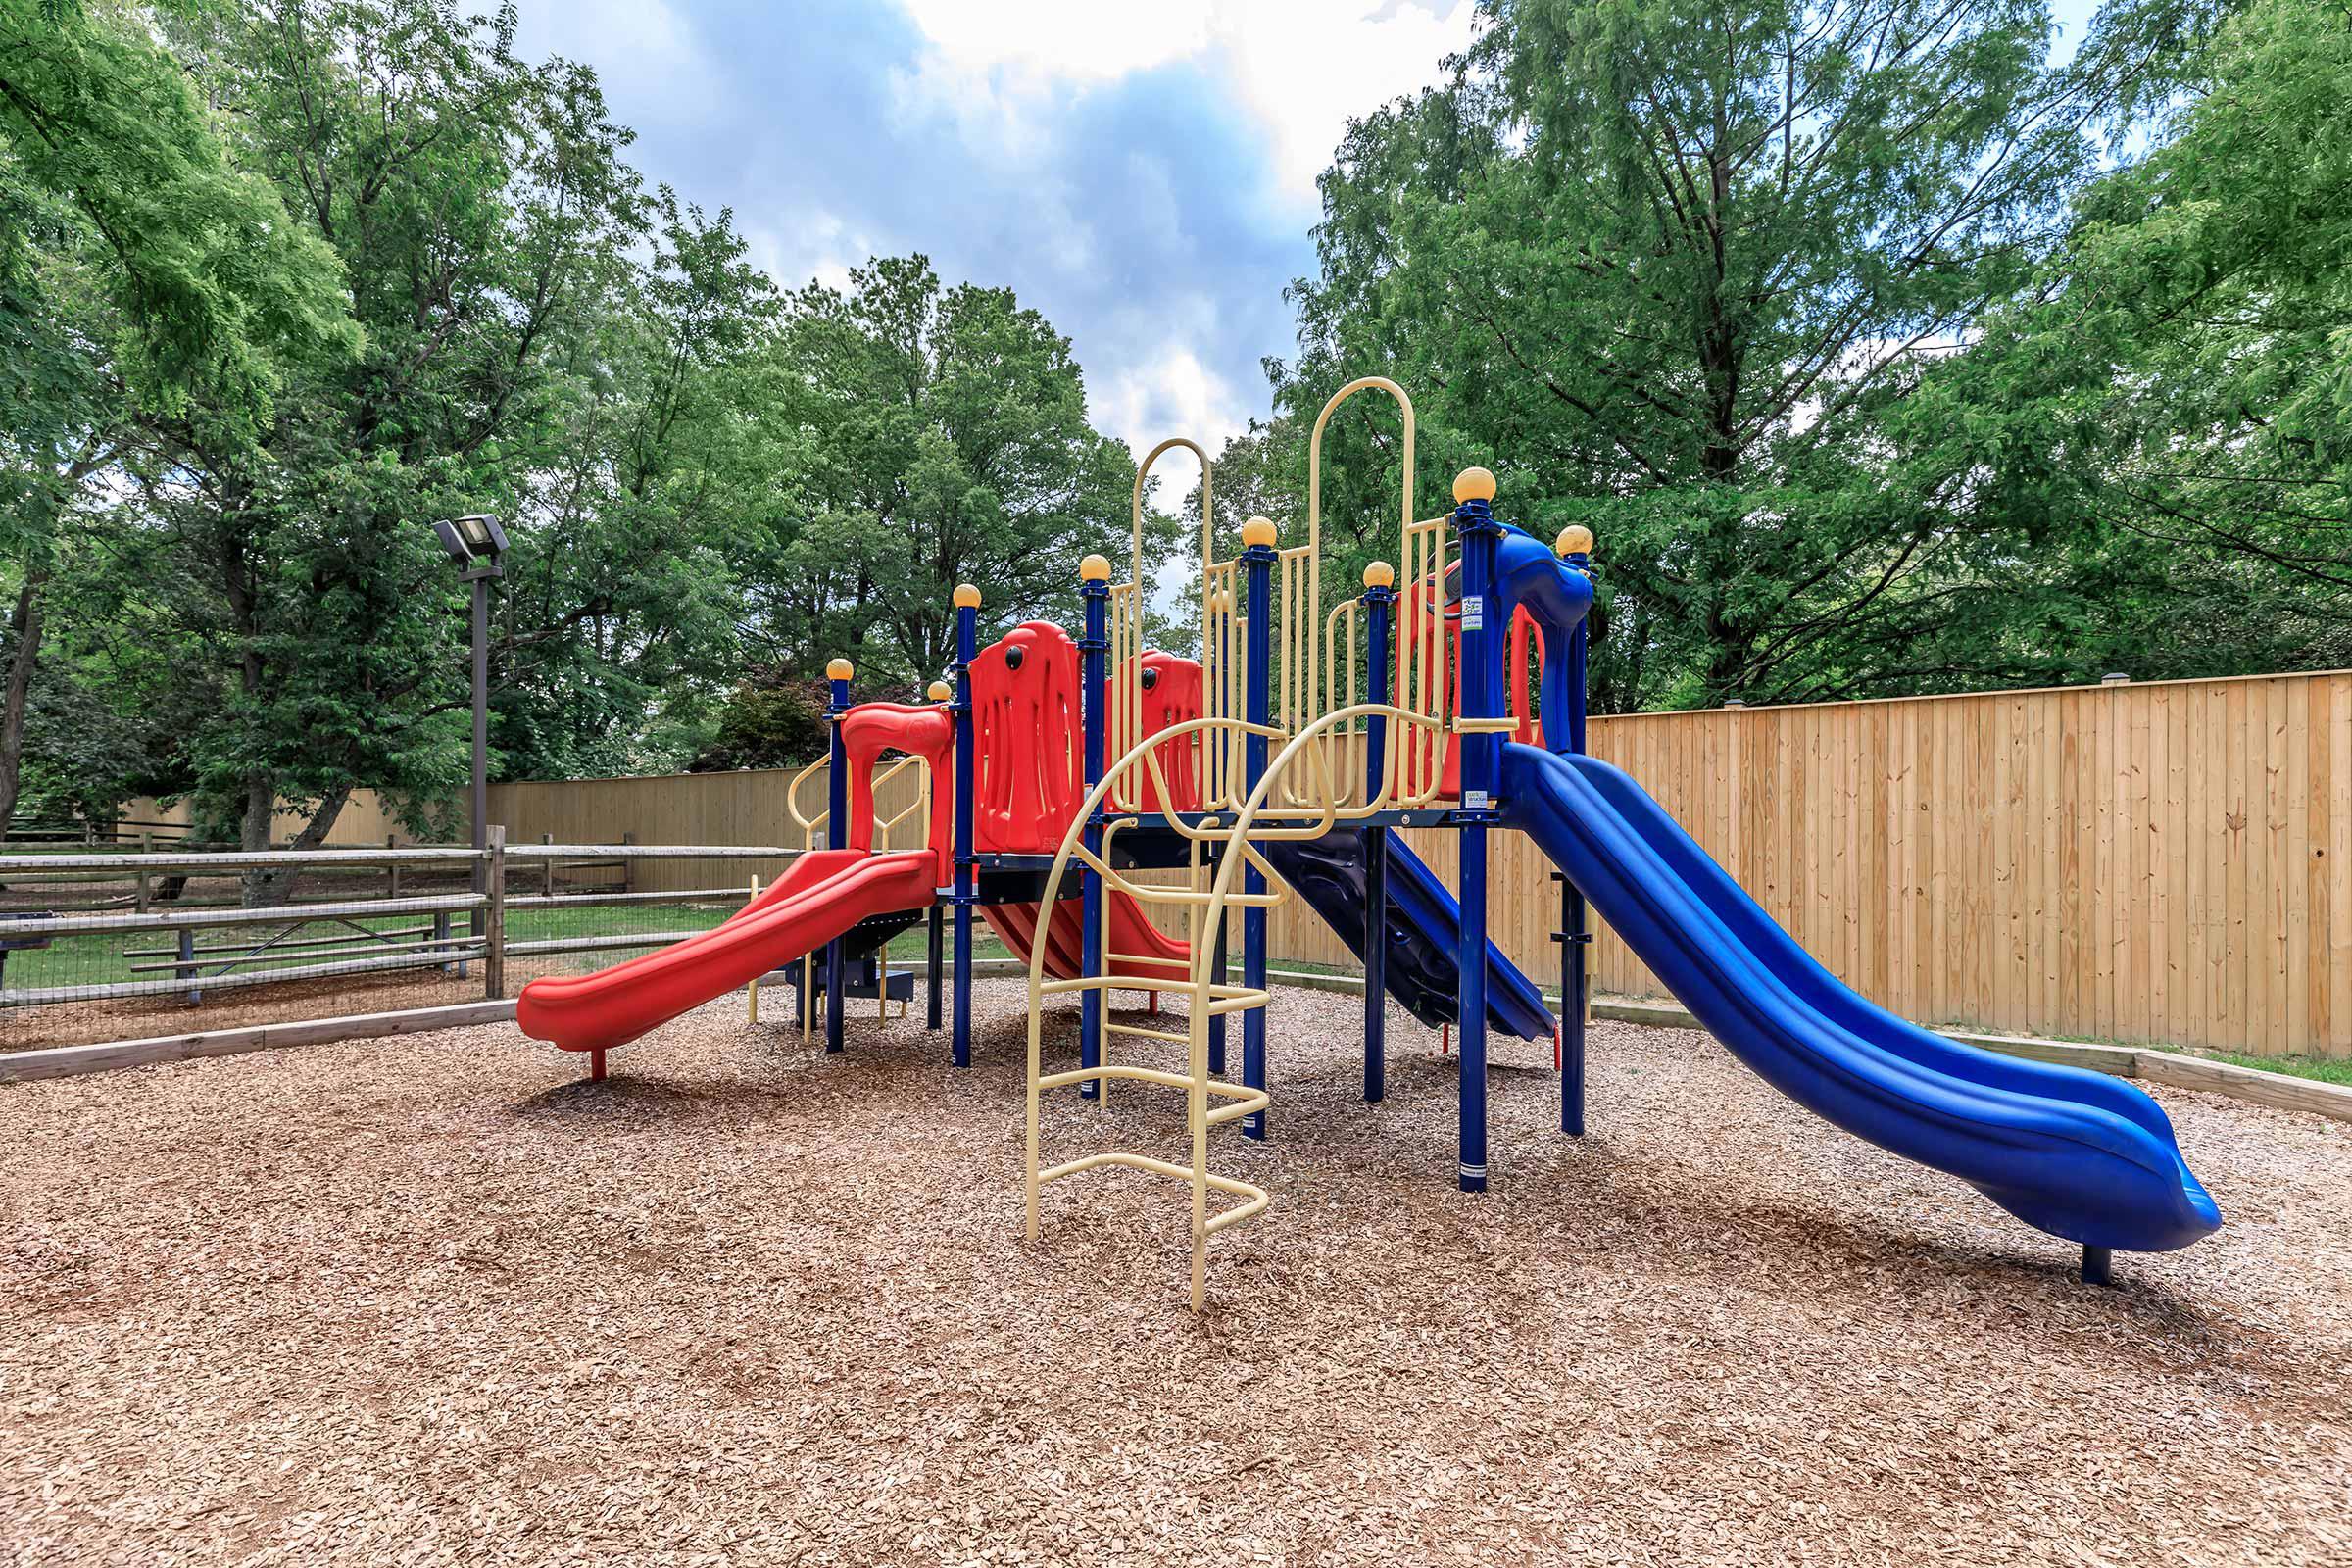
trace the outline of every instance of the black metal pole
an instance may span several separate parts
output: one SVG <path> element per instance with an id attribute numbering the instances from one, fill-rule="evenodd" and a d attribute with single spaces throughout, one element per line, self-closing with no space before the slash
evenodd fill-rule
<path id="1" fill-rule="evenodd" d="M 475 853 L 469 884 L 472 893 L 479 896 L 487 893 L 487 674 L 489 581 L 493 568 L 477 566 L 471 573 L 471 689 L 472 722 L 470 798 L 471 847 Z M 470 935 L 478 941 L 485 933 L 485 911 L 479 905 L 470 912 Z"/>

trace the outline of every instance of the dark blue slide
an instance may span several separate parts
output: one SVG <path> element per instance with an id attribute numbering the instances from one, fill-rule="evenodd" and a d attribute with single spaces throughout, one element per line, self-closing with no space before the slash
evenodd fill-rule
<path id="1" fill-rule="evenodd" d="M 2086 1247 L 2146 1251 L 2181 1248 L 2220 1227 L 2220 1211 L 2182 1160 L 2168 1117 L 2148 1096 L 2119 1078 L 1999 1055 L 1925 1031 L 1859 997 L 1809 956 L 1628 775 L 1596 759 L 1503 746 L 1502 813 L 1508 824 L 1529 834 L 1579 887 L 1596 911 L 1705 1027 L 1774 1087 L 1838 1127 L 1885 1149 L 1959 1178 L 2031 1226 Z"/>
<path id="2" fill-rule="evenodd" d="M 1459 906 L 1440 878 L 1392 832 L 1388 841 L 1388 991 L 1418 1019 L 1432 1029 L 1457 1020 Z M 1316 840 L 1272 840 L 1260 846 L 1269 863 L 1361 960 L 1365 956 L 1366 876 L 1363 829 L 1338 828 Z M 1554 1023 L 1539 989 L 1490 942 L 1488 949 L 1487 1007 L 1492 1026 L 1523 1039 L 1550 1040 Z"/>

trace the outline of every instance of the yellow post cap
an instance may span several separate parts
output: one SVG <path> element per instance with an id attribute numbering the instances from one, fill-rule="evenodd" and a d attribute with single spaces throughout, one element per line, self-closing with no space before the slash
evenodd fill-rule
<path id="1" fill-rule="evenodd" d="M 1583 525 L 1571 525 L 1561 530 L 1555 543 L 1555 552 L 1563 557 L 1575 554 L 1591 554 L 1595 539 L 1591 529 Z"/>
<path id="2" fill-rule="evenodd" d="M 1368 589 L 1385 589 L 1393 586 L 1395 577 L 1394 568 L 1386 562 L 1376 560 L 1365 566 L 1362 576 L 1363 586 Z"/>
<path id="3" fill-rule="evenodd" d="M 943 680 L 935 680 L 928 686 L 926 694 L 928 700 L 936 703 L 949 701 L 952 696 L 952 690 L 948 683 Z"/>
<path id="4" fill-rule="evenodd" d="M 1245 547 L 1273 547 L 1277 539 L 1277 531 L 1273 521 L 1261 515 L 1255 515 L 1248 519 L 1243 525 L 1241 536 Z"/>
<path id="5" fill-rule="evenodd" d="M 978 608 L 981 602 L 981 595 L 977 587 L 967 582 L 958 584 L 955 589 L 953 595 L 953 603 L 957 608 Z"/>
<path id="6" fill-rule="evenodd" d="M 1453 494 L 1457 505 L 1478 499 L 1491 501 L 1495 492 L 1496 482 L 1492 472 L 1483 466 L 1472 466 L 1461 471 L 1454 480 Z"/>
<path id="7" fill-rule="evenodd" d="M 837 681 L 848 681 L 854 677 L 854 666 L 851 661 L 845 658 L 835 658 L 829 662 L 826 667 L 826 674 L 829 679 Z"/>
<path id="8" fill-rule="evenodd" d="M 1089 554 L 1080 563 L 1080 573 L 1082 580 L 1092 582 L 1108 580 L 1111 572 L 1110 563 L 1101 554 Z"/>

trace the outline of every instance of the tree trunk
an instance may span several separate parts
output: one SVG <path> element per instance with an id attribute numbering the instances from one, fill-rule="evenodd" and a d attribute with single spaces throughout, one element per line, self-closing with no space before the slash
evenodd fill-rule
<path id="1" fill-rule="evenodd" d="M 46 579 L 45 570 L 28 570 L 9 623 L 11 649 L 4 697 L 0 697 L 0 831 L 10 822 L 20 791 L 24 722 L 31 679 L 37 663 L 42 636 L 40 593 Z"/>
<path id="2" fill-rule="evenodd" d="M 246 808 L 240 842 L 246 850 L 266 850 L 270 847 L 275 812 L 274 779 L 260 770 L 249 774 Z M 354 788 L 345 782 L 326 791 L 314 814 L 289 844 L 290 853 L 304 853 L 317 849 L 331 831 Z M 243 874 L 241 902 L 245 907 L 261 907 L 284 903 L 294 890 L 295 872 L 291 868 L 249 871 Z"/>

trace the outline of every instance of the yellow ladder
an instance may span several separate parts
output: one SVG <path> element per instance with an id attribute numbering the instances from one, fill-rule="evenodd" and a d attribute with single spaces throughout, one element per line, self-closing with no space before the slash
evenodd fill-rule
<path id="1" fill-rule="evenodd" d="M 1045 1185 L 1089 1171 L 1113 1167 L 1144 1171 L 1190 1184 L 1192 1191 L 1192 1305 L 1198 1311 L 1205 1305 L 1206 1246 L 1211 1235 L 1265 1211 L 1272 1200 L 1264 1189 L 1207 1170 L 1208 1130 L 1268 1108 L 1267 1092 L 1226 1082 L 1208 1070 L 1209 1020 L 1267 1005 L 1267 990 L 1212 981 L 1214 946 L 1222 943 L 1225 906 L 1277 906 L 1289 898 L 1242 828 L 1226 826 L 1231 812 L 1177 826 L 1191 841 L 1184 886 L 1138 883 L 1109 862 L 1116 834 L 1139 824 L 1135 816 L 1118 816 L 1103 825 L 1100 852 L 1085 845 L 1085 826 L 1117 780 L 1133 768 L 1151 772 L 1162 800 L 1170 798 L 1156 754 L 1159 747 L 1192 731 L 1236 727 L 1230 719 L 1203 719 L 1162 731 L 1134 747 L 1090 794 L 1067 830 L 1045 885 L 1055 890 L 1073 859 L 1102 877 L 1105 893 L 1122 892 L 1142 904 L 1184 906 L 1192 947 L 1191 973 L 1181 985 L 1171 980 L 1162 993 L 1189 997 L 1184 1032 L 1114 1021 L 1108 1004 L 1112 989 L 1136 989 L 1135 978 L 1113 978 L 1118 965 L 1167 962 L 1145 955 L 1105 952 L 1101 975 L 1053 980 L 1044 974 L 1045 942 L 1033 944 L 1030 967 L 1026 1201 L 1026 1234 L 1032 1242 L 1040 1237 L 1040 1194 Z M 1190 1145 L 1189 1165 L 1131 1151 L 1108 1150 L 1045 1167 L 1041 1153 L 1042 1097 L 1047 1090 L 1093 1082 L 1106 1098 L 1113 1080 L 1184 1090 Z M 1096 1066 L 1047 1072 L 1043 1066 L 1044 1000 L 1091 991 L 1103 994 Z M 1229 873 L 1208 886 L 1202 845 L 1222 841 L 1225 861 L 1247 857 L 1268 872 L 1269 892 L 1232 892 Z M 1110 1059 L 1109 1045 L 1113 1036 L 1184 1048 L 1183 1072 Z M 1212 1192 L 1242 1200 L 1211 1214 L 1207 1196 Z"/>

